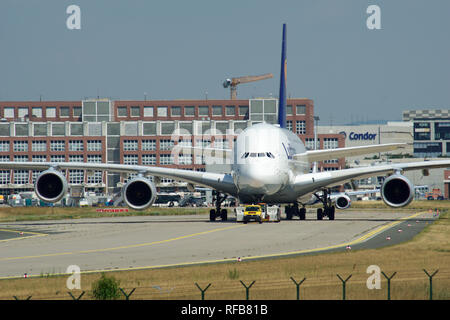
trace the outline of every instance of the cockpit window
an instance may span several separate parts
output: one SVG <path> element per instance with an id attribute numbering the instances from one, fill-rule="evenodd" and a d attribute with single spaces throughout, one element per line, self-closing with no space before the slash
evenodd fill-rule
<path id="1" fill-rule="evenodd" d="M 270 152 L 268 152 L 266 153 L 267 157 L 274 159 L 275 158 L 273 154 Z"/>
<path id="2" fill-rule="evenodd" d="M 248 157 L 249 155 L 249 153 L 247 152 L 243 154 L 241 158 L 244 159 Z"/>
<path id="3" fill-rule="evenodd" d="M 265 157 L 265 154 L 263 153 L 258 153 L 258 157 Z"/>
<path id="4" fill-rule="evenodd" d="M 250 153 L 250 157 L 257 157 L 257 153 Z"/>

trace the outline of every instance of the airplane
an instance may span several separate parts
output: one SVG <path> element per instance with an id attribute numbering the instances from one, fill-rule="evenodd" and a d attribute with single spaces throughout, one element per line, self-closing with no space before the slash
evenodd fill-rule
<path id="1" fill-rule="evenodd" d="M 67 192 L 68 184 L 61 170 L 85 170 L 89 172 L 97 170 L 137 175 L 126 183 L 122 189 L 123 200 L 131 209 L 140 210 L 148 208 L 154 203 L 157 195 L 155 185 L 149 177 L 159 178 L 163 177 L 188 182 L 188 189 L 193 190 L 197 186 L 215 189 L 215 209 L 210 210 L 210 221 L 215 221 L 219 216 L 223 221 L 227 220 L 227 210 L 220 207 L 222 203 L 228 195 L 237 198 L 241 203 L 250 204 L 263 202 L 270 204 L 286 204 L 301 220 L 305 220 L 306 204 L 315 193 L 323 208 L 317 208 L 317 219 L 322 220 L 324 216 L 334 221 L 335 206 L 331 200 L 331 187 L 373 176 L 386 175 L 380 191 L 383 200 L 388 206 L 396 208 L 408 205 L 414 198 L 414 185 L 402 174 L 406 170 L 421 170 L 424 175 L 429 174 L 429 169 L 450 167 L 450 160 L 427 161 L 404 163 L 394 163 L 321 172 L 309 172 L 311 163 L 330 159 L 389 151 L 404 147 L 405 143 L 395 143 L 321 150 L 307 150 L 301 139 L 293 132 L 286 128 L 286 24 L 283 24 L 282 40 L 278 124 L 274 125 L 264 122 L 252 125 L 238 135 L 232 149 L 207 148 L 202 150 L 217 158 L 225 156 L 231 163 L 231 172 L 227 173 L 204 172 L 151 166 L 97 163 L 47 162 L 0 162 L 0 169 L 31 170 L 44 170 L 37 178 L 34 186 L 36 195 L 45 202 L 58 202 Z M 186 147 L 195 152 L 197 147 Z M 179 151 L 186 152 L 182 146 Z"/>

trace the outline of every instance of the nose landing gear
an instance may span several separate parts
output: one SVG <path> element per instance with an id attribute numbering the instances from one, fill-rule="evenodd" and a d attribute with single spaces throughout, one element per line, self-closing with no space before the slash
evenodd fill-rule
<path id="1" fill-rule="evenodd" d="M 227 195 L 221 196 L 219 192 L 217 192 L 213 191 L 213 203 L 215 203 L 216 207 L 216 209 L 211 209 L 210 212 L 210 221 L 215 221 L 217 217 L 220 217 L 222 221 L 227 221 L 227 209 L 221 209 L 221 205 L 223 201 L 227 198 Z"/>
<path id="2" fill-rule="evenodd" d="M 298 203 L 294 203 L 293 206 L 286 206 L 285 209 L 287 220 L 292 220 L 292 218 L 294 215 L 299 217 L 300 220 L 305 220 L 306 215 L 306 211 L 305 207 L 299 208 Z"/>

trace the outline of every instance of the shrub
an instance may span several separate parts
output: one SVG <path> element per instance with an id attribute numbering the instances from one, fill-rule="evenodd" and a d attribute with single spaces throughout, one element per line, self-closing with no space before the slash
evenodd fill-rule
<path id="1" fill-rule="evenodd" d="M 114 300 L 118 299 L 121 295 L 120 291 L 119 286 L 120 281 L 115 279 L 113 276 L 109 277 L 102 273 L 101 278 L 92 284 L 92 294 L 94 299 L 99 300 Z"/>

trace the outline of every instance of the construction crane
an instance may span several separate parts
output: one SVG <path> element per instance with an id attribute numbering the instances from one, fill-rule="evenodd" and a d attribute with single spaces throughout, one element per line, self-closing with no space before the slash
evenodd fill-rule
<path id="1" fill-rule="evenodd" d="M 236 90 L 237 85 L 240 84 L 257 81 L 266 79 L 274 77 L 273 76 L 273 74 L 270 73 L 257 76 L 246 76 L 228 79 L 225 80 L 222 87 L 226 88 L 230 87 L 230 98 L 231 100 L 235 100 L 237 98 L 237 94 Z"/>

